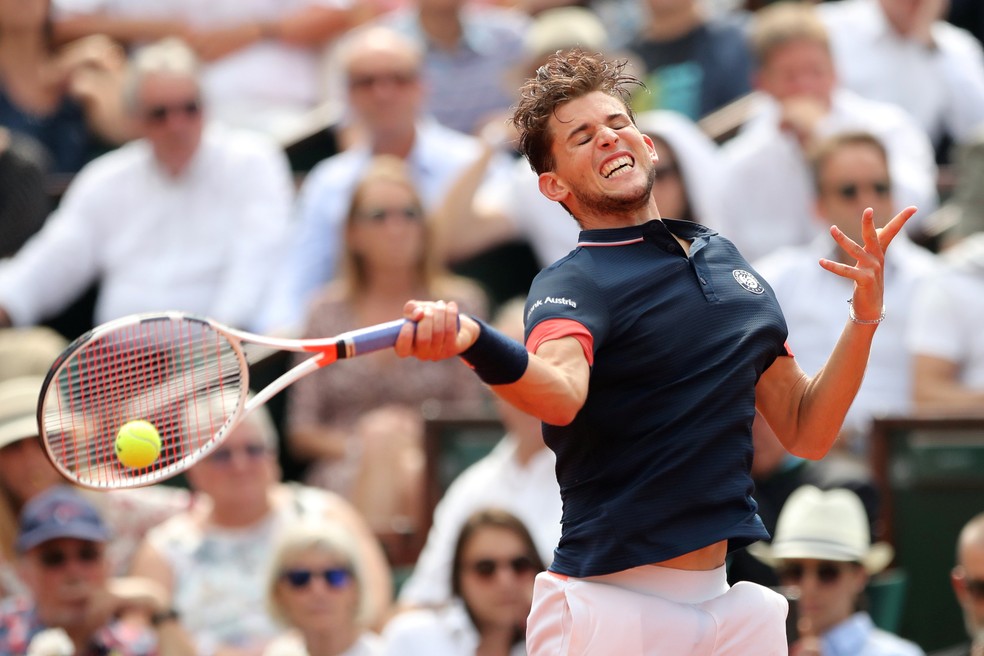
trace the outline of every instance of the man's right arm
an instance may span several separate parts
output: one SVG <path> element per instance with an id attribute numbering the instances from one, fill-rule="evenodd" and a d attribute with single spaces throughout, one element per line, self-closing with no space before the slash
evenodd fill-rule
<path id="1" fill-rule="evenodd" d="M 575 337 L 563 337 L 543 342 L 534 353 L 529 354 L 525 370 L 516 380 L 500 384 L 491 384 L 490 389 L 498 396 L 524 412 L 552 425 L 567 425 L 572 421 L 584 404 L 587 397 L 590 367 L 581 343 Z M 482 330 L 492 330 L 464 315 L 458 315 L 456 303 L 410 301 L 406 304 L 404 315 L 411 323 L 404 327 L 396 344 L 396 353 L 402 357 L 413 356 L 423 360 L 439 360 L 461 355 L 476 343 Z M 513 358 L 513 348 L 519 344 L 496 332 L 498 342 L 505 345 L 502 349 L 503 360 Z M 484 372 L 477 371 L 481 378 Z"/>

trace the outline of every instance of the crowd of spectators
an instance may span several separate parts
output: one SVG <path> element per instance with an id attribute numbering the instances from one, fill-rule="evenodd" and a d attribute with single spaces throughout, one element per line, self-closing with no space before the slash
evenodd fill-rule
<path id="1" fill-rule="evenodd" d="M 881 416 L 984 416 L 984 14 L 974 0 L 84 0 L 0 0 L 0 655 L 74 644 L 75 653 L 260 655 L 521 654 L 534 576 L 550 563 L 562 515 L 552 458 L 532 417 L 500 405 L 461 362 L 422 363 L 383 352 L 321 371 L 290 387 L 176 484 L 102 493 L 64 487 L 36 440 L 35 405 L 47 368 L 67 342 L 97 324 L 132 313 L 182 309 L 243 329 L 288 337 L 321 337 L 399 317 L 406 299 L 444 299 L 520 338 L 523 302 L 498 299 L 489 292 L 514 264 L 503 258 L 471 276 L 466 263 L 518 241 L 541 269 L 577 247 L 579 229 L 564 207 L 543 197 L 530 165 L 519 157 L 508 117 L 520 84 L 554 51 L 575 46 L 620 57 L 645 84 L 631 100 L 639 129 L 653 140 L 659 159 L 653 193 L 663 216 L 703 223 L 733 241 L 777 295 L 789 326 L 789 348 L 811 375 L 840 334 L 850 290 L 816 264 L 829 250 L 831 225 L 856 238 L 863 209 L 871 206 L 878 226 L 908 204 L 920 209 L 886 260 L 886 318 L 875 339 L 864 381 L 834 452 L 818 463 L 787 455 L 764 421 L 756 421 L 753 472 L 761 516 L 776 542 L 730 556 L 730 579 L 801 588 L 797 653 L 840 654 L 870 640 L 869 653 L 923 653 L 921 647 L 874 628 L 859 604 L 865 585 L 893 559 L 880 545 L 882 486 L 872 472 L 871 423 Z M 435 508 L 428 506 L 427 420 L 448 411 L 500 421 L 502 441 L 451 484 Z M 979 516 L 947 539 L 958 552 L 951 583 L 972 641 L 947 654 L 984 654 L 984 523 Z M 313 168 L 296 166 L 295 150 L 317 133 L 332 135 Z M 848 540 L 855 557 L 824 550 L 822 536 Z"/>

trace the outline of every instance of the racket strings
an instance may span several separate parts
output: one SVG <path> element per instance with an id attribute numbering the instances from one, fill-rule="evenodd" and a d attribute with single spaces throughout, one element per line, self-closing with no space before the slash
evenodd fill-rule
<path id="1" fill-rule="evenodd" d="M 165 478 L 175 466 L 208 445 L 239 408 L 246 387 L 244 365 L 238 350 L 221 334 L 202 321 L 157 319 L 124 326 L 82 345 L 66 359 L 47 388 L 42 419 L 52 455 L 78 479 L 109 486 L 138 479 L 146 483 Z M 145 467 L 132 469 L 122 464 L 115 453 L 116 434 L 125 423 L 140 419 L 153 423 L 161 437 L 160 457 Z"/>

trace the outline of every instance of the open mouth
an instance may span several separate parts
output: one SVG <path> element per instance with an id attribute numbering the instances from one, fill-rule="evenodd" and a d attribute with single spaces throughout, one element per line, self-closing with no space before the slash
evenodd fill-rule
<path id="1" fill-rule="evenodd" d="M 601 172 L 602 176 L 608 179 L 614 178 L 632 169 L 634 165 L 634 160 L 628 156 L 621 156 L 606 163 L 602 168 Z"/>

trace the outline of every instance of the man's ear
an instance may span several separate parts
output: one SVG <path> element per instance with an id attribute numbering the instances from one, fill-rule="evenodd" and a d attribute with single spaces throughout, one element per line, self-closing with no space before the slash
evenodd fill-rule
<path id="1" fill-rule="evenodd" d="M 658 155 L 656 151 L 654 142 L 652 138 L 648 134 L 642 133 L 643 140 L 649 150 L 650 156 L 651 161 L 654 165 L 658 163 L 659 159 Z"/>
<path id="2" fill-rule="evenodd" d="M 538 179 L 538 183 L 540 191 L 544 196 L 550 200 L 558 202 L 563 202 L 570 194 L 569 190 L 565 182 L 553 172 L 544 172 L 539 175 Z"/>

